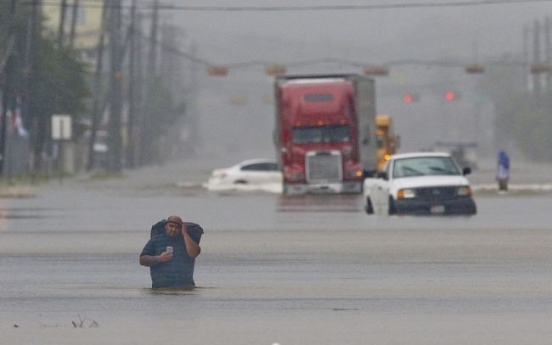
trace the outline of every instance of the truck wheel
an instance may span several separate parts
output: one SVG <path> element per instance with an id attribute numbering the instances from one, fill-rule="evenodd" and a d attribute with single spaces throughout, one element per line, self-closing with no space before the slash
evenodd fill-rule
<path id="1" fill-rule="evenodd" d="M 394 203 L 393 197 L 391 196 L 389 196 L 388 214 L 391 215 L 397 214 L 396 213 L 396 209 Z"/>
<path id="2" fill-rule="evenodd" d="M 373 205 L 372 205 L 370 197 L 367 197 L 366 200 L 365 208 L 365 212 L 368 214 L 373 214 L 374 212 Z"/>

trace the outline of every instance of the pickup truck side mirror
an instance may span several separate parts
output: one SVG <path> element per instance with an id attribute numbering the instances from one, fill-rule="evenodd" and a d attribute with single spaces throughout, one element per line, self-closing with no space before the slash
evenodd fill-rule
<path id="1" fill-rule="evenodd" d="M 464 167 L 462 171 L 463 176 L 464 175 L 467 175 L 471 174 L 472 171 L 470 167 Z"/>

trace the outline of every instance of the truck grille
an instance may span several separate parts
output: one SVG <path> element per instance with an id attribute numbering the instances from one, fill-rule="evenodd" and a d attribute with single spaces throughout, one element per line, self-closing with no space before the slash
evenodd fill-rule
<path id="1" fill-rule="evenodd" d="M 312 183 L 323 182 L 321 183 L 332 182 L 337 182 L 342 180 L 342 163 L 341 154 L 337 151 L 326 152 L 328 151 L 324 151 L 320 152 L 309 152 L 306 156 L 306 167 L 307 181 Z"/>
<path id="2" fill-rule="evenodd" d="M 419 199 L 424 200 L 432 201 L 441 200 L 447 200 L 455 197 L 456 193 L 456 187 L 432 187 L 428 188 L 420 188 L 416 189 L 416 194 Z"/>

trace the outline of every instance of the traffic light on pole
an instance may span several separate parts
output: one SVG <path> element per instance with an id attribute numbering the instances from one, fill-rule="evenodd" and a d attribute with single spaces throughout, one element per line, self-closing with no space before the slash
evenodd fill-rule
<path id="1" fill-rule="evenodd" d="M 207 68 L 207 72 L 209 76 L 219 76 L 224 77 L 228 75 L 228 68 L 221 66 L 211 66 Z"/>
<path id="2" fill-rule="evenodd" d="M 419 97 L 417 94 L 411 93 L 405 93 L 402 98 L 404 103 L 410 103 L 417 102 L 419 101 Z"/>
<path id="3" fill-rule="evenodd" d="M 471 74 L 480 74 L 485 72 L 485 70 L 484 66 L 476 63 L 475 63 L 465 67 L 465 69 L 466 73 Z"/>
<path id="4" fill-rule="evenodd" d="M 454 101 L 458 99 L 459 98 L 459 94 L 457 92 L 453 91 L 446 91 L 444 95 L 445 100 L 448 101 Z"/>
<path id="5" fill-rule="evenodd" d="M 378 67 L 367 67 L 363 69 L 363 71 L 365 75 L 374 76 L 388 76 L 389 74 L 389 68 L 380 66 L 376 66 Z"/>
<path id="6" fill-rule="evenodd" d="M 268 76 L 272 76 L 281 75 L 286 73 L 286 66 L 277 64 L 273 64 L 265 66 L 265 72 Z"/>
<path id="7" fill-rule="evenodd" d="M 538 63 L 531 66 L 530 71 L 533 74 L 550 73 L 550 72 L 552 69 L 552 68 L 549 64 L 545 63 Z"/>

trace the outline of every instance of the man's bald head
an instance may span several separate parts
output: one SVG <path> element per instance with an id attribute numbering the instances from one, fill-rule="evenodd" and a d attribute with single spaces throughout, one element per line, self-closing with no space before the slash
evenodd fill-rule
<path id="1" fill-rule="evenodd" d="M 167 235 L 171 237 L 175 237 L 181 234 L 182 234 L 183 221 L 182 220 L 179 216 L 172 215 L 167 218 L 167 223 L 165 226 L 166 231 Z"/>
<path id="2" fill-rule="evenodd" d="M 183 219 L 182 221 L 181 217 L 174 215 L 172 215 L 167 218 L 168 223 L 169 222 L 173 222 L 178 224 L 181 225 L 183 224 Z"/>

